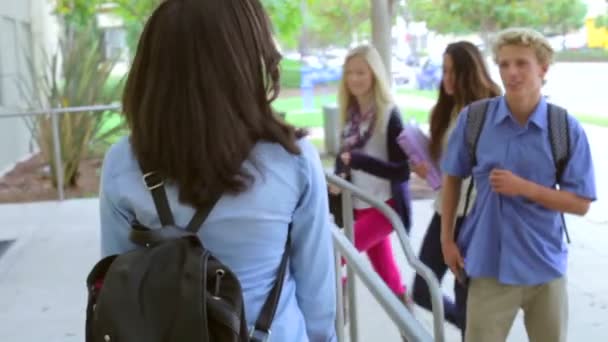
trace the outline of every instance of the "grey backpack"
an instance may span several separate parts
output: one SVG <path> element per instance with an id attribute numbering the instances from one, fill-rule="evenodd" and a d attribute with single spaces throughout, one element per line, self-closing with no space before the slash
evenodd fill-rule
<path id="1" fill-rule="evenodd" d="M 563 172 L 570 158 L 570 149 L 569 128 L 567 110 L 554 104 L 548 103 L 547 115 L 549 132 L 549 139 L 556 170 L 555 187 L 559 186 Z M 484 99 L 471 103 L 468 107 L 467 118 L 465 132 L 465 139 L 471 162 L 472 167 L 477 166 L 477 160 L 476 155 L 478 142 L 485 122 L 486 114 L 489 104 L 492 99 Z M 467 190 L 465 205 L 465 214 L 468 210 L 470 198 L 474 184 L 472 179 Z M 562 222 L 565 235 L 569 244 L 570 240 L 563 213 L 561 213 Z"/>

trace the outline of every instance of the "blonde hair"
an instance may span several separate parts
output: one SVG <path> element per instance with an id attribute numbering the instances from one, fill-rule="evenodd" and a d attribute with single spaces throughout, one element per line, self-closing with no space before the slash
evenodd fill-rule
<path id="1" fill-rule="evenodd" d="M 387 70 L 377 50 L 372 45 L 363 45 L 350 50 L 346 57 L 343 66 L 343 76 L 339 85 L 338 96 L 338 100 L 341 123 L 341 128 L 343 128 L 349 119 L 348 114 L 348 110 L 353 101 L 355 101 L 346 84 L 346 65 L 354 57 L 362 57 L 367 63 L 371 70 L 373 77 L 372 89 L 376 110 L 376 129 L 380 129 L 387 120 L 387 112 L 394 102 L 390 90 Z"/>
<path id="2" fill-rule="evenodd" d="M 499 32 L 493 47 L 494 60 L 498 64 L 498 57 L 500 49 L 505 46 L 514 45 L 528 47 L 532 48 L 535 52 L 537 58 L 540 63 L 546 65 L 552 64 L 554 55 L 554 51 L 547 39 L 540 32 L 527 28 L 511 28 Z"/>

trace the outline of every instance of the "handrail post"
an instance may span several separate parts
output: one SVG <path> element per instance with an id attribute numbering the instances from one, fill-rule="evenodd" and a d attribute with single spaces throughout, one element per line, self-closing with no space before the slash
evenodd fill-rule
<path id="1" fill-rule="evenodd" d="M 338 249 L 335 249 L 334 252 L 336 278 L 335 276 L 336 288 L 336 303 L 337 307 L 336 316 L 336 333 L 338 342 L 345 342 L 344 329 L 345 331 L 345 320 L 343 306 L 344 308 L 343 295 L 342 283 L 341 268 L 341 260 L 342 258 Z"/>
<path id="2" fill-rule="evenodd" d="M 368 289 L 372 295 L 380 305 L 391 320 L 396 325 L 398 329 L 409 341 L 426 342 L 436 341 L 424 327 L 403 304 L 369 264 L 365 262 L 363 257 L 342 232 L 335 225 L 332 230 L 334 246 L 347 261 L 354 272 Z"/>
<path id="3" fill-rule="evenodd" d="M 62 115 L 61 114 L 50 112 L 52 129 L 52 137 L 54 154 L 56 179 L 58 192 L 59 201 L 63 201 L 65 197 L 64 192 L 64 178 L 62 157 L 61 150 L 61 145 L 59 129 L 58 115 Z"/>
<path id="4" fill-rule="evenodd" d="M 445 342 L 444 318 L 443 295 L 441 291 L 441 286 L 433 272 L 418 260 L 411 250 L 411 246 L 409 246 L 409 239 L 404 231 L 398 230 L 396 233 L 399 239 L 403 249 L 406 253 L 407 257 L 414 259 L 423 266 L 420 270 L 417 270 L 418 275 L 426 281 L 429 290 L 431 302 L 431 312 L 433 316 L 433 324 L 434 338 L 436 342 Z"/>
<path id="5" fill-rule="evenodd" d="M 350 332 L 350 342 L 358 342 L 358 333 L 356 293 L 356 279 L 354 271 L 347 263 L 347 291 L 349 307 L 349 318 L 350 324 L 349 328 Z M 342 190 L 342 207 L 344 227 L 346 236 L 354 246 L 355 244 L 354 223 L 354 214 L 352 194 L 349 190 Z"/>
<path id="6" fill-rule="evenodd" d="M 378 209 L 384 215 L 389 219 L 399 239 L 409 265 L 427 282 L 431 296 L 433 320 L 434 338 L 436 342 L 445 342 L 444 319 L 444 311 L 440 284 L 436 277 L 430 268 L 422 263 L 416 256 L 411 246 L 402 221 L 395 211 L 385 203 L 376 199 L 351 183 L 338 176 L 328 173 L 326 173 L 327 182 L 340 188 L 343 194 L 343 214 L 347 238 L 354 242 L 352 230 L 354 222 L 353 217 L 352 196 L 356 197 Z M 353 320 L 351 323 L 356 326 L 351 328 L 351 332 L 354 332 L 354 338 L 357 339 L 356 322 L 356 316 L 352 314 L 355 307 L 354 295 L 354 286 L 348 286 L 349 298 L 349 303 L 353 303 L 350 309 Z M 348 266 L 348 281 L 353 285 L 354 282 L 351 276 L 352 268 Z"/>

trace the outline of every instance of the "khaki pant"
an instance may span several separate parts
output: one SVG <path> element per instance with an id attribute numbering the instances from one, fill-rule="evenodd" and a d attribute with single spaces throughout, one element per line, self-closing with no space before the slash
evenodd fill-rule
<path id="1" fill-rule="evenodd" d="M 533 342 L 563 342 L 567 341 L 568 303 L 566 285 L 566 281 L 563 277 L 547 283 L 535 286 L 516 286 L 499 284 L 494 278 L 477 278 L 471 279 L 468 293 L 467 309 L 466 342 L 502 342 L 506 340 L 517 313 L 520 308 L 524 310 L 524 321 L 529 340 Z"/>

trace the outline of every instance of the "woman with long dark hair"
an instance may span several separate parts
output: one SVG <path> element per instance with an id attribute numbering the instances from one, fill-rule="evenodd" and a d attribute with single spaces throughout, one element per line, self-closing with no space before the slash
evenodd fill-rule
<path id="1" fill-rule="evenodd" d="M 443 76 L 438 99 L 431 112 L 430 119 L 430 134 L 429 153 L 432 159 L 438 163 L 446 146 L 449 134 L 454 127 L 459 112 L 467 105 L 477 100 L 498 96 L 501 92 L 499 86 L 491 79 L 482 55 L 476 46 L 467 41 L 460 41 L 448 45 L 443 56 Z M 442 252 L 440 239 L 441 223 L 441 208 L 442 194 L 441 189 L 437 193 L 434 205 L 435 212 L 427 230 L 420 252 L 420 260 L 433 270 L 438 279 L 442 279 L 447 271 Z M 444 296 L 445 319 L 459 328 L 464 333 L 465 324 L 466 288 L 456 280 L 454 287 L 455 302 Z M 428 286 L 420 276 L 416 275 L 413 288 L 413 299 L 419 305 L 427 309 L 431 310 L 431 302 Z M 465 200 L 463 199 L 457 213 L 456 235 L 465 215 L 464 206 Z M 424 179 L 428 170 L 428 165 L 412 165 L 412 170 Z M 469 181 L 463 181 L 461 196 L 466 196 Z M 475 195 L 473 192 L 470 199 L 473 200 Z"/>
<path id="2" fill-rule="evenodd" d="M 280 55 L 273 40 L 269 20 L 258 0 L 165 0 L 152 14 L 141 37 L 124 92 L 123 112 L 132 133 L 108 150 L 103 167 L 100 194 L 101 230 L 101 249 L 104 256 L 125 252 L 137 247 L 128 239 L 131 227 L 135 222 L 154 229 L 161 227 L 149 189 L 144 185 L 142 165 L 162 177 L 176 226 L 185 227 L 196 211 L 208 208 L 217 194 L 222 194 L 197 234 L 206 248 L 236 275 L 242 288 L 248 329 L 254 325 L 274 284 L 288 237 L 290 241 L 289 263 L 272 327 L 272 339 L 276 341 L 335 341 L 335 271 L 325 180 L 318 152 L 302 134 L 278 118 L 271 108 L 271 102 L 278 96 Z"/>

